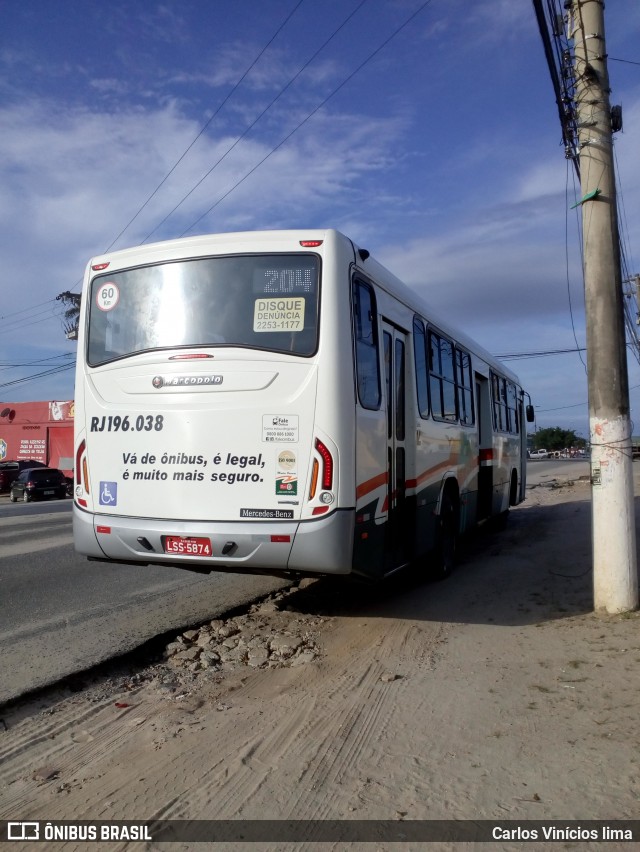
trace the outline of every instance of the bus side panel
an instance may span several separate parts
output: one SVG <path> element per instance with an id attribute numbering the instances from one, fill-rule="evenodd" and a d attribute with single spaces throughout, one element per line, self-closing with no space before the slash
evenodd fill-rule
<path id="1" fill-rule="evenodd" d="M 506 512 L 510 506 L 510 497 L 512 472 L 516 470 L 516 476 L 521 464 L 520 460 L 521 454 L 521 440 L 519 435 L 497 434 L 494 439 L 495 452 L 494 475 L 494 483 L 492 507 L 492 514 L 496 515 Z"/>
<path id="2" fill-rule="evenodd" d="M 478 446 L 476 430 L 452 424 L 418 418 L 417 427 L 418 440 L 417 457 L 417 531 L 416 552 L 420 557 L 432 550 L 435 544 L 436 524 L 440 498 L 446 478 L 455 479 L 459 497 L 460 531 L 465 533 L 475 525 L 477 497 L 477 466 Z"/>
<path id="3" fill-rule="evenodd" d="M 356 518 L 353 562 L 355 572 L 365 576 L 380 579 L 388 569 L 389 553 L 392 544 L 389 540 L 390 496 L 390 485 L 388 481 L 389 461 L 389 444 L 387 432 L 387 405 L 383 348 L 382 315 L 391 307 L 397 310 L 400 305 L 372 281 L 370 277 L 355 272 L 353 280 L 359 292 L 372 300 L 369 311 L 366 306 L 361 307 L 360 323 L 364 341 L 369 335 L 377 337 L 378 404 L 375 403 L 375 391 L 370 394 L 368 402 L 360 397 L 376 386 L 372 368 L 373 362 L 357 365 L 357 338 L 356 298 L 352 306 L 354 321 L 352 325 L 352 348 L 355 366 L 352 388 L 355 399 L 355 438 Z M 371 328 L 365 328 L 367 319 L 371 322 Z"/>
<path id="4" fill-rule="evenodd" d="M 356 410 L 356 473 L 357 491 L 356 516 L 353 561 L 354 571 L 364 576 L 381 577 L 384 572 L 385 538 L 388 510 L 387 500 L 388 490 L 386 467 L 387 463 L 386 416 L 382 408 L 378 411 L 371 411 L 358 406 Z"/>
<path id="5" fill-rule="evenodd" d="M 461 426 L 458 481 L 460 497 L 460 531 L 464 533 L 469 531 L 476 525 L 477 519 L 479 460 L 479 445 L 477 424 L 473 427 Z"/>
<path id="6" fill-rule="evenodd" d="M 436 520 L 438 499 L 441 491 L 441 483 L 439 481 L 423 486 L 416 494 L 416 515 L 417 519 L 415 551 L 418 558 L 422 558 L 428 555 L 434 546 L 436 530 Z"/>

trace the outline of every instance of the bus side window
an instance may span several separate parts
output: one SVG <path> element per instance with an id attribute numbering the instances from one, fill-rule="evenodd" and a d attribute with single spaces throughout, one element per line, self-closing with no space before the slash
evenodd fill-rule
<path id="1" fill-rule="evenodd" d="M 518 412 L 517 391 L 515 386 L 510 380 L 507 384 L 507 397 L 506 401 L 508 418 L 509 431 L 514 434 L 520 434 Z"/>
<path id="2" fill-rule="evenodd" d="M 499 432 L 502 428 L 500 402 L 500 392 L 499 379 L 497 375 L 492 373 L 491 376 L 491 387 L 492 403 L 493 421 L 494 429 Z"/>
<path id="3" fill-rule="evenodd" d="M 519 435 L 520 427 L 518 413 L 518 402 L 516 386 L 510 381 L 492 372 L 492 384 L 494 423 L 496 430 Z"/>
<path id="4" fill-rule="evenodd" d="M 360 404 L 365 408 L 372 409 L 379 409 L 381 400 L 380 381 L 379 353 L 375 299 L 371 286 L 361 281 L 354 281 L 353 285 L 355 346 L 357 386 Z"/>
<path id="5" fill-rule="evenodd" d="M 426 347 L 426 338 L 424 326 L 421 320 L 416 317 L 413 323 L 414 357 L 415 361 L 416 383 L 416 388 L 418 404 L 420 415 L 423 419 L 427 419 L 429 415 L 428 390 L 428 371 Z"/>
<path id="6" fill-rule="evenodd" d="M 458 407 L 460 422 L 466 425 L 474 425 L 475 419 L 473 400 L 473 390 L 471 366 L 471 359 L 469 354 L 457 348 L 456 349 L 456 386 L 458 398 Z"/>
<path id="7" fill-rule="evenodd" d="M 493 400 L 494 428 L 498 431 L 506 432 L 510 431 L 508 420 L 507 399 L 506 380 L 493 372 L 491 375 L 492 394 Z"/>
<path id="8" fill-rule="evenodd" d="M 436 333 L 430 331 L 429 335 L 430 357 L 430 390 L 432 414 L 434 418 L 451 422 L 457 420 L 454 350 L 452 342 Z"/>

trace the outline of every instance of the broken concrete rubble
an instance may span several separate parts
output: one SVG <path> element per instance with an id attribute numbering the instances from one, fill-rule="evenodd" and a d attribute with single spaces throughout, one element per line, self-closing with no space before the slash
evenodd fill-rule
<path id="1" fill-rule="evenodd" d="M 268 668 L 303 665 L 314 661 L 320 654 L 314 635 L 310 629 L 313 623 L 312 617 L 299 614 L 293 615 L 285 607 L 290 592 L 286 590 L 274 594 L 251 607 L 247 613 L 223 619 L 219 618 L 183 633 L 166 646 L 164 654 L 167 666 L 174 670 L 196 673 L 201 671 L 224 672 L 247 666 L 254 668 Z"/>

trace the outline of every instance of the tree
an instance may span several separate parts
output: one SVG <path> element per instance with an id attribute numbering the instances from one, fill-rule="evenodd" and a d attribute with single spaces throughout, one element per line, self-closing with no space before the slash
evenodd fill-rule
<path id="1" fill-rule="evenodd" d="M 560 450 L 572 447 L 585 447 L 586 441 L 582 438 L 578 437 L 574 431 L 560 428 L 561 427 L 549 427 L 538 430 L 535 434 L 529 436 L 532 440 L 534 449 Z"/>
<path id="2" fill-rule="evenodd" d="M 64 315 L 64 331 L 67 339 L 77 340 L 81 299 L 81 295 L 73 293 L 69 291 L 65 291 L 57 296 L 56 299 L 62 302 L 66 309 Z"/>

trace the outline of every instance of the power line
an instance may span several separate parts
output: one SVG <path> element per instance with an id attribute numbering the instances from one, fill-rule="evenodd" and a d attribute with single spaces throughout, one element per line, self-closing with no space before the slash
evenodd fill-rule
<path id="1" fill-rule="evenodd" d="M 29 376 L 24 377 L 7 382 L 0 383 L 0 388 L 9 387 L 35 380 L 41 378 L 59 373 L 64 372 L 75 367 L 75 363 L 60 365 L 51 369 Z"/>
<path id="2" fill-rule="evenodd" d="M 198 140 L 237 90 L 257 63 L 284 28 L 305 0 L 300 0 L 276 30 L 274 34 L 265 45 L 222 101 L 191 142 L 154 190 L 139 208 L 134 215 L 106 249 L 105 253 L 109 251 L 134 222 L 190 151 Z M 151 233 L 152 233 L 175 211 L 171 211 Z M 145 237 L 144 242 L 149 237 Z"/>
<path id="3" fill-rule="evenodd" d="M 51 299 L 46 301 L 27 308 L 16 311 L 6 314 L 0 315 L 0 321 L 4 322 L 8 318 L 22 314 L 31 312 L 36 309 L 43 306 L 48 305 L 56 299 Z"/>
<path id="4" fill-rule="evenodd" d="M 105 251 L 108 251 L 115 243 L 126 231 L 129 226 L 157 192 L 202 134 L 207 127 L 240 85 L 257 62 L 288 22 L 304 0 L 299 0 L 295 7 L 282 23 L 274 35 L 260 52 L 256 58 L 243 74 L 217 110 L 205 124 L 197 136 L 154 191 L 149 197 L 130 221 Z M 274 149 L 249 172 L 232 187 L 228 191 L 223 197 L 219 199 L 215 206 L 225 198 L 281 146 L 319 109 L 367 63 L 372 58 L 414 18 L 432 0 L 426 0 L 396 31 L 353 72 L 328 97 L 302 122 Z M 343 22 L 332 35 L 301 69 L 280 93 L 277 97 L 279 97 L 283 92 L 315 58 L 318 54 L 348 21 L 361 7 L 368 0 L 362 0 L 355 9 Z M 144 243 L 184 201 L 195 189 L 211 172 L 221 160 L 220 159 L 181 201 L 142 241 Z M 194 227 L 200 219 L 207 215 L 213 207 L 181 234 L 182 236 Z M 256 122 L 254 122 L 234 144 L 233 148 Z M 71 290 L 75 289 L 82 283 L 82 279 L 76 281 Z M 21 313 L 29 312 L 29 309 L 24 309 Z M 16 328 L 21 328 L 26 326 L 19 324 Z M 41 304 L 45 305 L 54 301 L 53 299 L 48 302 Z M 256 121 L 265 113 L 263 111 Z M 270 107 L 277 98 L 271 102 Z M 36 324 L 34 323 L 28 323 L 26 325 Z M 44 321 L 43 319 L 36 322 Z"/>
<path id="5" fill-rule="evenodd" d="M 569 192 L 569 162 L 567 159 L 565 194 L 565 262 L 567 293 L 571 325 L 574 339 L 581 362 L 586 372 L 587 367 L 581 353 L 586 349 L 581 349 L 578 342 L 574 318 L 570 284 L 569 243 L 569 206 L 568 202 Z M 580 218 L 577 214 L 577 207 L 576 209 L 576 216 L 578 223 L 578 233 L 580 233 Z M 575 195 L 575 173 L 572 173 L 573 177 L 574 193 Z M 582 240 L 579 241 L 581 256 L 582 258 Z M 584 269 L 583 262 L 580 269 Z"/>
<path id="6" fill-rule="evenodd" d="M 179 208 L 184 202 L 209 176 L 226 158 L 229 153 L 242 141 L 261 119 L 291 86 L 302 73 L 336 36 L 359 10 L 367 0 L 362 0 L 359 4 L 312 55 L 278 93 L 272 100 L 259 114 L 254 120 L 218 159 L 214 164 L 195 184 L 172 209 L 141 242 L 145 243 Z"/>
<path id="7" fill-rule="evenodd" d="M 588 405 L 588 401 L 584 401 L 576 404 L 547 409 L 541 409 L 537 408 L 536 411 L 540 413 L 545 413 L 562 410 L 570 408 L 580 407 L 584 407 Z M 629 388 L 629 390 L 639 389 L 640 385 L 636 385 Z"/>
<path id="8" fill-rule="evenodd" d="M 11 363 L 0 360 L 0 370 L 4 370 L 14 368 L 35 366 L 39 364 L 58 359 L 63 358 L 75 357 L 75 353 L 69 352 L 43 358 L 20 363 Z"/>
<path id="9" fill-rule="evenodd" d="M 579 146 L 577 117 L 578 109 L 578 88 L 587 69 L 580 73 L 575 70 L 577 66 L 574 39 L 565 32 L 568 28 L 571 11 L 567 12 L 567 4 L 562 4 L 556 0 L 532 0 L 537 19 L 558 108 L 565 146 L 565 156 L 574 161 L 576 173 L 579 178 Z M 632 314 L 628 298 L 623 298 L 623 315 L 628 342 L 635 358 L 640 364 L 640 349 L 635 318 Z M 618 240 L 623 278 L 629 278 L 625 252 L 624 236 L 618 227 Z M 624 207 L 621 201 L 622 194 L 620 189 L 617 196 L 618 209 L 618 221 L 624 223 Z M 577 343 L 569 285 L 567 281 L 572 329 Z"/>
<path id="10" fill-rule="evenodd" d="M 137 218 L 186 156 L 214 119 L 236 91 L 256 64 L 305 0 L 299 0 L 294 7 L 242 75 L 190 144 L 157 186 L 125 226 L 104 251 L 105 253 L 109 251 Z M 51 304 L 56 299 L 52 299 L 45 302 L 2 316 L 0 320 L 4 320 L 10 317 L 30 312 L 39 307 Z M 29 325 L 38 324 L 41 320 L 2 328 L 4 331 L 20 329 Z M 82 279 L 78 279 L 72 287 L 72 291 L 82 284 Z"/>
<path id="11" fill-rule="evenodd" d="M 190 231 L 262 165 L 277 151 L 302 127 L 332 98 L 349 82 L 388 44 L 427 6 L 433 1 L 425 0 L 409 17 L 362 62 L 292 130 L 240 179 L 233 185 L 212 205 L 191 224 L 180 236 L 183 236 Z"/>
<path id="12" fill-rule="evenodd" d="M 16 320 L 2 325 L 2 329 L 3 333 L 20 330 L 34 324 L 38 324 L 54 317 L 58 318 L 61 316 L 61 312 L 55 313 L 50 308 L 32 313 L 29 321 L 25 318 L 20 320 Z M 54 298 L 52 302 L 56 301 Z"/>
<path id="13" fill-rule="evenodd" d="M 256 64 L 305 0 L 299 0 L 294 7 L 242 75 L 190 144 L 155 189 L 144 202 L 125 226 L 104 251 L 105 253 L 109 251 L 137 218 L 186 156 L 214 119 L 236 91 Z M 9 317 L 31 312 L 36 308 L 49 305 L 56 300 L 52 299 L 37 305 L 8 314 L 0 318 L 3 320 Z M 31 322 L 3 327 L 3 331 L 15 330 L 42 322 L 45 318 Z M 72 291 L 82 284 L 82 279 L 78 279 L 72 287 Z"/>
<path id="14" fill-rule="evenodd" d="M 542 357 L 586 351 L 586 347 L 577 347 L 571 348 L 550 350 L 518 353 L 510 353 L 495 356 L 501 361 L 511 360 L 518 360 L 531 358 Z"/>
<path id="15" fill-rule="evenodd" d="M 619 58 L 612 57 L 608 57 L 608 60 L 618 62 L 636 65 L 640 66 L 640 62 L 637 61 L 627 60 Z"/>
<path id="16" fill-rule="evenodd" d="M 542 0 L 533 0 L 533 4 L 557 106 L 565 151 L 565 157 L 571 160 L 577 175 L 580 176 L 577 118 L 574 106 L 575 90 L 575 79 L 571 57 L 571 50 L 562 25 L 563 13 L 556 0 L 546 0 L 546 14 Z"/>

